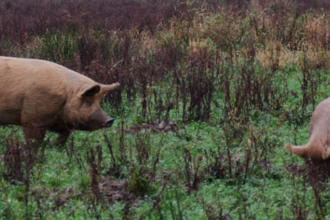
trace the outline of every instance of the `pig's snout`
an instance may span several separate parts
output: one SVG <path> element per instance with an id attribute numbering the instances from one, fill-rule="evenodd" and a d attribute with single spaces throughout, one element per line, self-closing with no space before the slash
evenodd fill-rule
<path id="1" fill-rule="evenodd" d="M 111 127 L 115 119 L 109 116 L 103 111 L 99 108 L 98 111 L 95 111 L 90 118 L 88 123 L 90 130 L 95 130 L 104 128 L 108 128 Z"/>
<path id="2" fill-rule="evenodd" d="M 105 124 L 105 126 L 106 128 L 111 127 L 114 121 L 114 119 L 112 118 L 108 120 Z"/>

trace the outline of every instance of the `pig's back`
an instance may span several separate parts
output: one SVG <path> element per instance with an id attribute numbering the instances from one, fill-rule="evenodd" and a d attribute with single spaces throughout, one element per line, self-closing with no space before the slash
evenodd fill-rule
<path id="1" fill-rule="evenodd" d="M 21 113 L 25 105 L 29 102 L 28 105 L 37 108 L 44 106 L 58 105 L 56 103 L 62 103 L 70 92 L 70 88 L 74 89 L 80 84 L 86 81 L 85 77 L 60 65 L 47 61 L 35 59 L 29 59 L 5 57 L 0 57 L 0 115 L 0 124 L 20 124 L 20 119 Z"/>
<path id="2" fill-rule="evenodd" d="M 310 137 L 313 139 L 325 140 L 329 140 L 330 138 L 330 98 L 327 98 L 327 99 L 321 102 L 317 107 L 314 112 L 312 116 L 310 127 Z"/>

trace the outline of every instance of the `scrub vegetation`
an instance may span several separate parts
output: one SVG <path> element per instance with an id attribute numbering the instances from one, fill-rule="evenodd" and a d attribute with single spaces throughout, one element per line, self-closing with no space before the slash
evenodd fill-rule
<path id="1" fill-rule="evenodd" d="M 49 132 L 41 146 L 25 141 L 21 128 L 16 126 L 0 126 L 0 219 L 209 219 L 330 219 L 330 186 L 327 172 L 291 154 L 284 149 L 284 144 L 303 145 L 308 142 L 310 117 L 317 104 L 329 96 L 330 40 L 330 2 L 323 0 L 250 0 L 200 0 L 192 1 L 166 0 L 2 0 L 0 4 L 0 55 L 43 59 L 56 62 L 90 77 L 99 82 L 110 84 L 118 81 L 122 86 L 104 98 L 103 109 L 117 120 L 111 128 L 92 132 L 75 131 L 65 146 L 55 147 L 56 134 Z"/>

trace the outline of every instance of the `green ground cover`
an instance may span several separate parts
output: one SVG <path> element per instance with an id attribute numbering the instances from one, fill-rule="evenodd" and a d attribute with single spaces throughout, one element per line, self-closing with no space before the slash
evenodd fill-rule
<path id="1" fill-rule="evenodd" d="M 103 109 L 116 120 L 110 129 L 91 132 L 75 131 L 65 146 L 54 146 L 56 134 L 48 132 L 36 157 L 26 154 L 34 145 L 25 142 L 23 131 L 17 126 L 0 127 L 0 219 L 330 219 L 328 179 L 321 179 L 313 169 L 306 169 L 303 160 L 287 152 L 283 144 L 303 145 L 308 141 L 310 117 L 317 104 L 329 96 L 330 92 L 328 29 L 327 25 L 330 20 L 326 3 L 306 3 L 300 5 L 292 1 L 248 1 L 241 6 L 209 1 L 181 2 L 102 1 L 94 0 L 92 6 L 87 1 L 51 1 L 47 3 L 31 0 L 22 3 L 18 1 L 0 3 L 0 55 L 47 59 L 64 65 L 103 83 L 121 82 L 121 88 L 107 96 L 103 102 Z M 25 21 L 17 19 L 22 15 L 26 16 Z M 42 19 L 36 20 L 37 11 Z"/>

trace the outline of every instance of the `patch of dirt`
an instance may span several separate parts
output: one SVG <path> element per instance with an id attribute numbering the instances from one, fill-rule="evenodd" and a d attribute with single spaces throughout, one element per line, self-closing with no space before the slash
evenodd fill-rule
<path id="1" fill-rule="evenodd" d="M 305 166 L 300 166 L 293 164 L 287 166 L 283 168 L 294 175 L 308 175 L 310 183 L 315 185 L 315 181 L 320 183 L 323 182 L 323 183 L 328 182 L 328 181 L 330 177 L 329 165 L 330 167 L 329 161 L 316 161 L 306 160 L 305 162 Z"/>
<path id="2" fill-rule="evenodd" d="M 57 207 L 63 206 L 65 203 L 73 197 L 74 197 L 76 191 L 74 190 L 76 189 L 68 188 L 58 192 L 54 191 L 56 190 L 51 190 L 49 194 L 49 196 L 54 196 L 54 200 Z"/>
<path id="3" fill-rule="evenodd" d="M 112 204 L 116 202 L 116 201 L 120 201 L 127 202 L 131 204 L 136 202 L 138 198 L 133 195 L 128 193 L 128 187 L 130 182 L 127 180 L 113 180 L 110 178 L 109 178 L 101 180 L 100 188 L 101 194 L 105 197 L 106 197 L 109 202 L 109 204 Z"/>
<path id="4" fill-rule="evenodd" d="M 36 195 L 36 198 L 39 200 L 44 200 L 49 198 L 53 198 L 56 206 L 56 208 L 58 208 L 62 206 L 69 200 L 77 195 L 76 192 L 76 190 L 72 188 L 68 188 L 61 191 L 59 191 L 56 189 L 48 190 L 50 189 L 40 188 L 42 189 L 39 188 L 32 191 L 32 195 Z"/>
<path id="5" fill-rule="evenodd" d="M 299 175 L 306 174 L 307 172 L 305 167 L 302 167 L 295 164 L 290 164 L 284 168 L 286 170 L 291 173 L 295 173 Z"/>
<path id="6" fill-rule="evenodd" d="M 100 188 L 101 196 L 108 201 L 110 205 L 111 205 L 118 201 L 122 201 L 129 204 L 137 203 L 137 197 L 133 195 L 128 193 L 129 181 L 127 180 L 114 180 L 111 178 L 106 178 L 101 181 L 99 186 Z M 51 190 L 43 188 L 39 188 L 32 191 L 32 194 L 35 195 L 38 200 L 53 199 L 55 203 L 57 209 L 62 206 L 66 203 L 71 199 L 75 197 L 80 197 L 84 195 L 78 194 L 76 190 L 72 188 L 68 188 L 60 191 L 56 189 L 51 189 Z M 87 192 L 91 193 L 91 189 Z"/>
<path id="7" fill-rule="evenodd" d="M 149 130 L 153 132 L 164 132 L 166 133 L 170 131 L 175 132 L 179 131 L 178 130 L 178 127 L 176 123 L 174 122 L 169 122 L 161 121 L 161 123 L 146 124 L 135 126 L 130 127 L 125 129 L 124 131 L 128 133 L 137 133 L 142 131 Z"/>

